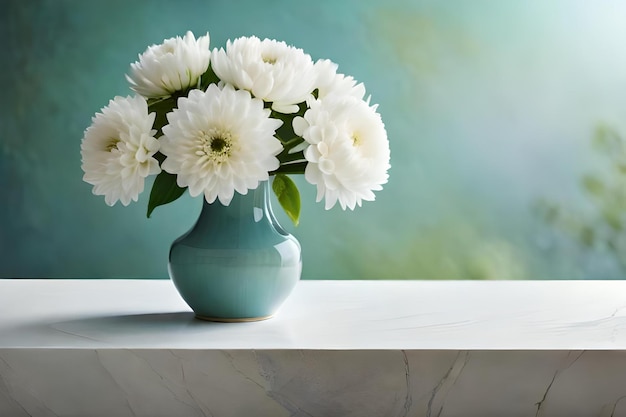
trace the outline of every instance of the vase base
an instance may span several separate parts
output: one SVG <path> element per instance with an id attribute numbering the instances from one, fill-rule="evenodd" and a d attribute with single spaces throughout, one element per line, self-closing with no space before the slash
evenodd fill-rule
<path id="1" fill-rule="evenodd" d="M 204 316 L 195 314 L 195 317 L 200 320 L 216 322 L 232 323 L 239 322 L 250 322 L 261 321 L 269 319 L 273 317 L 273 315 L 270 315 L 258 317 L 252 317 L 234 318 L 212 317 Z"/>

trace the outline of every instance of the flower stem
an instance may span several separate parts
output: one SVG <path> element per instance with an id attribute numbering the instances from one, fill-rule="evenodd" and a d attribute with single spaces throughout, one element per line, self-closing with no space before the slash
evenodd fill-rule
<path id="1" fill-rule="evenodd" d="M 305 159 L 304 155 L 302 151 L 293 153 L 289 153 L 285 151 L 282 151 L 277 157 L 281 163 L 287 163 L 296 161 L 305 160 Z"/>
<path id="2" fill-rule="evenodd" d="M 306 166 L 308 162 L 306 161 L 300 161 L 302 162 L 297 162 L 285 164 L 280 166 L 277 170 L 270 172 L 270 175 L 274 175 L 279 173 L 286 174 L 304 174 Z"/>
<path id="3" fill-rule="evenodd" d="M 278 139 L 282 142 L 283 148 L 283 152 L 289 151 L 290 150 L 296 146 L 304 142 L 302 138 L 297 136 L 292 138 L 288 140 L 284 140 L 279 136 L 277 135 Z"/>

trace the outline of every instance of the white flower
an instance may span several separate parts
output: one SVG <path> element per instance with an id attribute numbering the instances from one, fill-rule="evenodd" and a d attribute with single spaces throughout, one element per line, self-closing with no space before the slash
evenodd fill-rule
<path id="1" fill-rule="evenodd" d="M 256 97 L 272 103 L 272 110 L 283 113 L 294 113 L 298 111 L 298 103 L 304 102 L 313 90 L 316 79 L 315 69 L 311 57 L 302 50 L 274 40 L 265 39 L 262 41 L 253 35 L 252 37 L 243 37 L 227 42 L 226 51 L 215 49 L 212 53 L 212 68 L 217 76 L 223 81 L 231 84 L 240 89 L 248 90 Z"/>
<path id="2" fill-rule="evenodd" d="M 156 132 L 152 128 L 156 113 L 148 114 L 147 102 L 141 97 L 116 97 L 92 118 L 92 125 L 86 129 L 81 145 L 82 168 L 84 172 L 83 180 L 93 185 L 93 194 L 104 195 L 106 204 L 112 206 L 119 200 L 126 207 L 131 200 L 136 201 L 143 190 L 145 176 L 160 173 L 158 161 L 152 156 L 159 150 L 159 142 L 153 137 Z"/>
<path id="3" fill-rule="evenodd" d="M 324 100 L 313 100 L 303 117 L 296 117 L 293 122 L 293 127 L 296 134 L 303 137 L 309 145 L 303 152 L 308 163 L 305 169 L 305 177 L 308 182 L 317 186 L 317 202 L 325 197 L 325 208 L 330 210 L 338 201 L 344 211 L 347 208 L 354 209 L 356 205 L 361 205 L 362 200 L 371 201 L 375 199 L 373 191 L 382 190 L 382 184 L 387 183 L 390 155 L 389 145 L 384 125 L 379 114 L 365 102 L 351 95 L 328 95 Z"/>
<path id="4" fill-rule="evenodd" d="M 353 77 L 337 73 L 338 65 L 329 60 L 317 60 L 314 66 L 317 74 L 317 81 L 315 86 L 318 90 L 318 98 L 322 99 L 330 94 L 351 95 L 358 99 L 363 99 L 365 95 L 365 86 L 361 83 L 357 84 Z"/>
<path id="5" fill-rule="evenodd" d="M 269 179 L 269 172 L 279 168 L 279 162 L 276 156 L 283 148 L 279 140 L 274 137 L 275 130 L 282 125 L 281 121 L 269 117 L 270 109 L 264 109 L 264 101 L 252 97 L 248 91 L 235 89 L 228 84 L 221 88 L 212 83 L 205 92 L 198 90 L 190 91 L 188 98 L 179 98 L 177 109 L 167 115 L 169 124 L 163 127 L 164 135 L 161 139 L 161 152 L 167 156 L 161 167 L 166 171 L 177 175 L 177 184 L 182 187 L 189 187 L 189 194 L 195 197 L 203 192 L 207 202 L 212 203 L 218 198 L 223 205 L 229 205 L 235 191 L 241 194 L 246 194 L 248 190 L 256 188 L 260 181 Z"/>
<path id="6" fill-rule="evenodd" d="M 200 76 L 207 70 L 210 60 L 210 52 L 209 48 L 210 40 L 209 33 L 196 39 L 189 30 L 183 38 L 179 37 L 167 39 L 161 44 L 148 47 L 146 51 L 139 56 L 139 61 L 131 64 L 131 73 L 125 76 L 131 85 L 131 89 L 146 98 L 156 98 L 169 96 L 173 93 L 196 85 Z"/>

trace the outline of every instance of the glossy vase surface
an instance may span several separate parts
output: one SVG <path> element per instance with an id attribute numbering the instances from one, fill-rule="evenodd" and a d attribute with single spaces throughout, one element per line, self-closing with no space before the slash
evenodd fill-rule
<path id="1" fill-rule="evenodd" d="M 229 206 L 223 206 L 217 199 L 212 205 L 203 200 L 203 207 L 197 222 L 189 231 L 174 242 L 170 249 L 168 269 L 171 278 L 182 297 L 200 319 L 219 321 L 249 321 L 262 320 L 273 316 L 292 291 L 300 278 L 302 269 L 301 250 L 299 242 L 279 225 L 272 211 L 269 183 L 265 180 L 254 190 L 249 190 L 246 195 L 235 194 Z"/>

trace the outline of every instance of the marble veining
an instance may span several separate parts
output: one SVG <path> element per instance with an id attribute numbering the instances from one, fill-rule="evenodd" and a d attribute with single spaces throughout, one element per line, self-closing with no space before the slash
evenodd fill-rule
<path id="1" fill-rule="evenodd" d="M 298 417 L 347 416 L 424 416 L 428 417 L 501 416 L 543 417 L 550 416 L 626 416 L 626 355 L 621 352 L 462 351 L 452 352 L 430 351 L 264 351 L 242 350 L 216 351 L 186 350 L 85 349 L 75 350 L 1 349 L 0 354 L 0 415 L 9 417 L 34 416 L 212 416 L 294 416 Z"/>
<path id="2" fill-rule="evenodd" d="M 561 373 L 569 368 L 583 355 L 584 351 L 578 353 L 574 352 L 568 352 L 567 356 L 565 359 L 566 364 L 561 368 L 556 369 L 540 401 L 536 404 L 537 408 L 536 417 L 540 417 L 542 407 L 547 398 L 551 388 Z"/>
<path id="3" fill-rule="evenodd" d="M 453 363 L 445 374 L 433 389 L 428 404 L 426 415 L 427 417 L 440 416 L 443 410 L 448 393 L 455 383 L 468 362 L 470 358 L 470 352 L 464 351 L 458 353 Z"/>
<path id="4" fill-rule="evenodd" d="M 411 381 L 410 374 L 410 367 L 408 358 L 405 350 L 401 350 L 402 357 L 405 367 L 406 392 L 404 403 L 403 412 L 402 417 L 408 416 L 410 410 L 412 405 L 412 395 L 411 386 L 410 379 Z"/>

